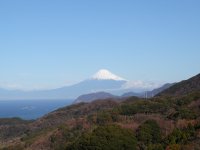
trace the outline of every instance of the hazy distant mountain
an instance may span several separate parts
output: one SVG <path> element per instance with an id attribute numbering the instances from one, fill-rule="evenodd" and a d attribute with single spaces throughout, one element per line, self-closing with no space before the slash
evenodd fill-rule
<path id="1" fill-rule="evenodd" d="M 92 93 L 79 96 L 74 102 L 74 103 L 87 102 L 91 102 L 95 100 L 101 99 L 101 100 L 109 98 L 115 98 L 118 96 L 115 96 L 109 93 L 103 92 L 99 92 L 95 93 Z"/>
<path id="2" fill-rule="evenodd" d="M 59 99 L 74 98 L 79 96 L 83 94 L 95 92 L 113 90 L 121 89 L 123 85 L 128 81 L 118 76 L 113 74 L 107 70 L 103 70 L 105 69 L 99 71 L 89 79 L 83 81 L 73 85 L 51 90 L 33 91 L 22 91 L 16 90 L 16 91 L 0 89 L 0 99 L 6 100 L 9 99 Z"/>
<path id="3" fill-rule="evenodd" d="M 73 98 L 74 98 L 87 93 L 91 93 L 103 91 L 113 90 L 120 89 L 127 81 L 124 79 L 113 74 L 107 70 L 100 70 L 91 78 L 83 81 L 74 85 L 57 89 L 49 91 L 51 92 L 51 97 L 55 97 L 58 96 L 64 98 L 68 97 Z M 52 95 L 53 94 L 55 95 Z"/>
<path id="4" fill-rule="evenodd" d="M 169 88 L 175 84 L 173 83 L 169 83 L 165 84 L 162 86 L 151 91 L 147 91 L 138 93 L 134 92 L 129 92 L 125 93 L 120 97 L 129 97 L 133 96 L 147 98 L 153 97 L 159 93 Z"/>
<path id="5" fill-rule="evenodd" d="M 136 81 L 135 83 L 127 80 L 114 74 L 107 70 L 104 69 L 100 70 L 90 78 L 73 85 L 55 89 L 49 90 L 28 91 L 12 90 L 8 90 L 0 89 L 0 100 L 4 100 L 13 99 L 11 100 L 20 99 L 32 99 L 30 100 L 39 99 L 74 99 L 79 96 L 88 93 L 93 93 L 103 91 L 110 93 L 114 95 L 122 95 L 123 93 L 134 92 L 131 94 L 129 93 L 129 95 L 142 97 L 141 93 L 145 91 L 147 85 L 142 85 L 146 83 L 144 83 L 140 81 Z M 150 88 L 154 87 L 153 84 L 149 84 Z M 134 84 L 131 87 L 130 84 Z"/>
<path id="6" fill-rule="evenodd" d="M 134 92 L 130 92 L 124 93 L 124 94 L 120 96 L 116 96 L 112 94 L 105 92 L 100 92 L 85 94 L 78 97 L 74 102 L 74 103 L 85 102 L 91 102 L 95 100 L 101 99 L 101 100 L 109 98 L 121 98 L 119 97 L 123 98 L 135 96 L 136 97 L 145 97 L 149 98 L 154 96 L 163 91 L 169 88 L 175 84 L 166 83 L 168 84 L 166 84 L 159 88 L 155 89 L 151 91 L 144 92 L 138 93 Z"/>
<path id="7" fill-rule="evenodd" d="M 141 97 L 145 94 L 142 92 L 142 93 L 128 92 L 126 94 L 125 92 L 122 96 L 121 94 L 121 97 L 131 97 L 132 96 Z"/>

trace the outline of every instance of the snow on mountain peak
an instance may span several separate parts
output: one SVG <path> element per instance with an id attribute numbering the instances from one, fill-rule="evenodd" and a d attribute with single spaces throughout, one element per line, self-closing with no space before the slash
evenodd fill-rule
<path id="1" fill-rule="evenodd" d="M 92 79 L 101 80 L 115 80 L 119 81 L 126 80 L 116 75 L 105 69 L 102 69 L 100 70 L 95 74 L 93 75 Z"/>

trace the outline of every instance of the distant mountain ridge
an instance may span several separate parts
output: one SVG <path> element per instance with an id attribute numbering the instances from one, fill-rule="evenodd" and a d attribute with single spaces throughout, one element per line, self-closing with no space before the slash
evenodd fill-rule
<path id="1" fill-rule="evenodd" d="M 128 92 L 123 94 L 122 97 L 129 97 L 134 96 L 144 98 L 149 98 L 153 97 L 163 91 L 169 88 L 175 84 L 176 83 L 168 83 L 166 84 L 165 84 L 162 86 L 158 88 L 154 89 L 151 91 L 147 91 L 139 93 L 133 92 Z"/>
<path id="2" fill-rule="evenodd" d="M 185 95 L 191 93 L 191 92 L 200 91 L 200 74 L 197 75 L 193 77 L 188 79 L 189 80 L 184 80 L 180 82 L 175 84 L 169 88 L 158 94 L 157 96 L 176 96 Z"/>
<path id="3" fill-rule="evenodd" d="M 129 81 L 121 77 L 116 75 L 105 69 L 101 69 L 89 79 L 82 81 L 76 84 L 55 89 L 47 90 L 24 91 L 16 90 L 8 90 L 0 89 L 0 100 L 15 100 L 20 99 L 20 100 L 24 99 L 26 100 L 47 99 L 74 99 L 79 96 L 88 93 L 93 93 L 103 91 L 110 93 L 114 95 L 120 95 L 123 93 L 131 91 L 139 92 L 145 90 L 145 88 L 137 87 L 137 83 L 135 87 L 126 87 L 127 83 L 129 83 Z"/>
<path id="4" fill-rule="evenodd" d="M 122 94 L 121 97 L 130 97 L 134 96 L 138 97 L 142 97 L 143 93 L 129 92 Z"/>
<path id="5" fill-rule="evenodd" d="M 95 92 L 113 90 L 118 90 L 128 81 L 114 74 L 107 70 L 103 69 L 102 69 L 99 71 L 90 78 L 86 80 L 80 82 L 76 84 L 55 89 L 47 90 L 30 91 L 10 90 L 0 89 L 0 100 L 7 100 L 24 99 L 28 100 L 39 99 L 73 99 L 83 94 Z"/>
<path id="6" fill-rule="evenodd" d="M 165 84 L 162 86 L 151 91 L 147 91 L 145 96 L 145 92 L 143 96 L 143 97 L 147 97 L 148 98 L 153 97 L 158 94 L 166 90 L 175 84 L 177 83 L 168 83 L 166 84 Z"/>
<path id="7" fill-rule="evenodd" d="M 102 100 L 110 98 L 114 98 L 116 99 L 131 97 L 133 96 L 141 98 L 149 98 L 153 97 L 159 93 L 165 90 L 175 84 L 173 83 L 174 84 L 167 83 L 169 84 L 166 84 L 159 88 L 155 89 L 151 91 L 148 91 L 139 93 L 133 92 L 129 92 L 125 93 L 120 96 L 118 96 L 111 94 L 107 92 L 98 92 L 94 93 L 84 94 L 78 97 L 74 102 L 75 103 L 85 102 L 86 103 L 91 102 L 95 100 Z"/>
<path id="8" fill-rule="evenodd" d="M 74 102 L 74 103 L 87 102 L 91 102 L 95 100 L 101 99 L 101 100 L 109 98 L 117 98 L 117 96 L 115 96 L 109 93 L 105 92 L 99 92 L 95 93 L 92 93 L 79 96 Z"/>

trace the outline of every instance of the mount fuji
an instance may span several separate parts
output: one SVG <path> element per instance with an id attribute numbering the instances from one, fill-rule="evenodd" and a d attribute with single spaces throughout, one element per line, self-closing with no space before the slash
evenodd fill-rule
<path id="1" fill-rule="evenodd" d="M 93 75 L 92 79 L 95 80 L 108 80 L 123 81 L 128 81 L 116 75 L 105 69 L 102 69 L 100 70 L 95 74 Z"/>
<path id="2" fill-rule="evenodd" d="M 137 87 L 125 88 L 124 88 L 129 82 L 129 81 L 121 77 L 116 75 L 105 69 L 101 69 L 90 78 L 73 85 L 50 90 L 32 91 L 27 91 L 13 90 L 15 91 L 9 90 L 1 90 L 0 88 L 0 100 L 5 100 L 10 99 L 14 100 L 15 99 L 27 99 L 25 100 L 32 99 L 74 99 L 81 95 L 91 93 L 104 91 L 105 92 L 109 92 L 109 93 L 118 95 L 122 94 L 126 92 L 133 91 L 137 89 Z"/>
<path id="3" fill-rule="evenodd" d="M 105 91 L 109 92 L 116 91 L 120 89 L 126 84 L 127 80 L 114 74 L 107 70 L 103 69 L 101 69 L 90 78 L 73 85 L 60 88 L 53 90 L 51 90 L 51 94 L 49 98 L 56 98 L 58 95 L 60 99 L 61 98 L 67 98 L 65 97 L 71 98 L 75 98 L 81 95 L 96 92 Z"/>

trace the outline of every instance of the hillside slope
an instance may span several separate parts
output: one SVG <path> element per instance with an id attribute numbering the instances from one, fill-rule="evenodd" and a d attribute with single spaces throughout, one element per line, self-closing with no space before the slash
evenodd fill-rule
<path id="1" fill-rule="evenodd" d="M 168 97 L 162 95 L 148 99 L 149 100 L 135 97 L 128 97 L 118 101 L 114 99 L 100 100 L 94 101 L 90 103 L 82 103 L 76 104 L 62 108 L 50 113 L 43 117 L 32 122 L 17 121 L 16 125 L 12 123 L 12 121 L 6 120 L 0 126 L 0 144 L 2 149 L 29 150 L 41 149 L 50 150 L 80 150 L 85 149 L 89 150 L 96 149 L 102 150 L 105 149 L 112 149 L 119 150 L 124 149 L 128 150 L 143 149 L 157 149 L 161 150 L 168 149 L 186 149 L 195 150 L 200 148 L 200 97 L 198 75 L 188 80 L 178 83 L 162 93 L 169 93 L 170 96 Z M 182 88 L 187 89 L 182 92 Z M 169 90 L 171 92 L 165 92 Z M 16 122 L 15 118 L 13 122 Z"/>
<path id="2" fill-rule="evenodd" d="M 158 96 L 176 96 L 185 95 L 191 93 L 191 92 L 200 91 L 200 74 L 197 75 L 187 80 L 182 81 L 174 85 L 169 88 L 158 94 Z"/>

